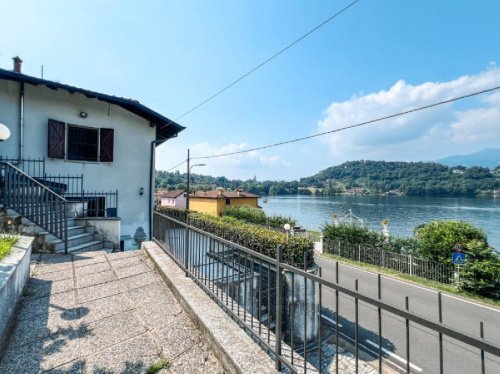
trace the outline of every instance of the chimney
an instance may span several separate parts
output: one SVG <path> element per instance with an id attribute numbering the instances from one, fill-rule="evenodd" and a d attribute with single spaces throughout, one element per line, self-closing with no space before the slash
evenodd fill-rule
<path id="1" fill-rule="evenodd" d="M 237 189 L 237 193 L 238 197 L 242 197 L 241 196 L 242 189 Z"/>
<path id="2" fill-rule="evenodd" d="M 23 62 L 19 56 L 13 57 L 14 65 L 13 71 L 17 73 L 21 73 L 21 68 L 22 62 Z"/>

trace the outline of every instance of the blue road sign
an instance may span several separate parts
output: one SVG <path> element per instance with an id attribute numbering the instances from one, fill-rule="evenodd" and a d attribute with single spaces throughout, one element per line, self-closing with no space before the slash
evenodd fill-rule
<path id="1" fill-rule="evenodd" d="M 452 260 L 453 264 L 458 265 L 460 265 L 465 264 L 466 260 L 466 255 L 465 253 L 457 252 L 453 252 L 452 255 Z"/>

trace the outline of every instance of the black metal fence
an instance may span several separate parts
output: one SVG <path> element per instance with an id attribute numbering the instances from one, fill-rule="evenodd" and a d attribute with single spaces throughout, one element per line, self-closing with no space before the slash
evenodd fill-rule
<path id="1" fill-rule="evenodd" d="M 110 218 L 114 217 L 118 217 L 118 190 L 111 192 L 93 192 L 83 191 L 77 194 L 69 194 L 65 196 L 67 200 L 76 206 L 75 215 L 79 217 L 106 217 Z"/>
<path id="2" fill-rule="evenodd" d="M 324 239 L 323 244 L 323 252 L 328 253 L 360 262 L 374 265 L 393 270 L 402 273 L 420 277 L 436 281 L 447 284 L 453 283 L 454 270 L 452 266 L 445 264 L 420 258 L 411 254 L 407 254 L 391 252 L 380 249 L 351 244 L 333 240 Z"/>
<path id="3" fill-rule="evenodd" d="M 42 177 L 46 174 L 45 171 L 45 158 L 29 158 L 25 159 L 9 158 L 4 157 L 0 155 L 0 162 L 7 162 L 11 164 L 20 170 L 32 177 L 37 178 Z"/>
<path id="4" fill-rule="evenodd" d="M 378 316 L 377 341 L 374 363 L 379 373 L 383 373 L 388 364 L 384 358 L 382 313 L 391 315 L 404 321 L 406 328 L 400 333 L 405 336 L 406 364 L 403 369 L 410 374 L 410 354 L 413 349 L 410 345 L 410 327 L 427 329 L 435 333 L 439 346 L 435 372 L 444 373 L 443 337 L 451 338 L 466 346 L 468 350 L 478 352 L 477 364 L 478 372 L 485 373 L 485 352 L 500 358 L 500 347 L 485 340 L 483 335 L 477 337 L 460 332 L 443 324 L 441 306 L 439 302 L 440 319 L 437 323 L 409 311 L 408 297 L 405 308 L 399 308 L 382 301 L 379 275 L 379 298 L 372 298 L 358 292 L 358 281 L 354 291 L 338 284 L 338 262 L 336 283 L 321 276 L 321 269 L 301 269 L 283 262 L 283 255 L 281 246 L 268 252 L 278 254 L 275 258 L 245 248 L 158 212 L 154 212 L 153 238 L 178 265 L 240 325 L 275 361 L 277 370 L 294 373 L 310 372 L 321 373 L 336 373 L 367 372 L 366 364 L 360 360 L 360 331 L 362 327 L 359 321 L 360 304 L 368 305 Z M 339 296 L 350 299 L 354 306 L 355 314 L 351 347 L 352 355 L 339 365 L 340 344 L 342 339 L 338 321 L 343 318 L 339 313 Z M 322 313 L 327 305 L 333 312 L 334 324 L 328 328 L 322 322 Z M 325 301 L 326 293 L 335 295 L 334 301 Z M 328 349 L 333 354 L 327 355 Z M 347 361 L 352 366 L 345 366 Z"/>
<path id="5" fill-rule="evenodd" d="M 0 195 L 2 203 L 7 207 L 14 210 L 46 230 L 64 242 L 65 252 L 67 252 L 67 203 L 66 199 L 57 194 L 10 163 L 6 162 L 0 162 L 0 181 L 1 191 Z"/>

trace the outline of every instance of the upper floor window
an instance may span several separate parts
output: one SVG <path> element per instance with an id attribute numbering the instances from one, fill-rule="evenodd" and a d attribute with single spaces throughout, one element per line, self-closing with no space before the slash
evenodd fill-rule
<path id="1" fill-rule="evenodd" d="M 230 198 L 226 198 L 225 203 L 226 205 L 230 205 L 231 201 L 231 199 Z"/>
<path id="2" fill-rule="evenodd" d="M 48 124 L 48 157 L 77 161 L 104 162 L 113 162 L 114 130 L 106 128 L 95 128 L 72 125 L 62 122 L 49 119 Z"/>

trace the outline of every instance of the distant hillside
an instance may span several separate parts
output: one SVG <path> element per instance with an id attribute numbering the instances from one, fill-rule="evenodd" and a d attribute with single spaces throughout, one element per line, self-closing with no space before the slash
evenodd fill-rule
<path id="1" fill-rule="evenodd" d="M 455 166 L 459 165 L 469 167 L 474 166 L 478 166 L 487 167 L 493 169 L 498 166 L 500 166 L 500 148 L 491 148 L 469 154 L 461 155 L 454 155 L 437 161 L 435 161 L 448 166 Z"/>
<path id="2" fill-rule="evenodd" d="M 352 161 L 325 169 L 310 177 L 302 178 L 298 181 L 258 181 L 254 178 L 249 180 L 230 180 L 224 177 L 214 177 L 195 174 L 191 175 L 191 185 L 193 189 L 214 189 L 220 187 L 227 189 L 233 189 L 241 188 L 246 191 L 262 195 L 283 195 L 302 194 L 329 195 L 341 193 L 354 194 L 397 194 L 413 196 L 466 196 L 491 195 L 494 189 L 500 189 L 500 171 L 493 174 L 489 168 L 456 166 L 452 168 L 438 163 L 409 162 L 361 161 Z M 170 173 L 158 170 L 156 177 L 156 188 L 181 189 L 185 188 L 186 175 L 178 172 Z"/>
<path id="3" fill-rule="evenodd" d="M 492 190 L 500 187 L 500 181 L 488 168 L 478 167 L 464 168 L 466 167 L 452 168 L 436 163 L 412 162 L 357 161 L 352 161 L 323 170 L 311 177 L 300 179 L 299 186 L 306 186 L 320 189 L 322 194 L 329 194 L 343 192 L 380 194 L 389 192 L 397 194 L 437 196 L 474 196 L 485 192 L 490 194 Z"/>

